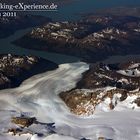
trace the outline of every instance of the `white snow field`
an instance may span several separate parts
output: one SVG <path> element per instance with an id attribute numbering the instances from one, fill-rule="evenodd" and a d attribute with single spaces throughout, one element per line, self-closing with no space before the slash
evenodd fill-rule
<path id="1" fill-rule="evenodd" d="M 58 69 L 48 72 L 34 76 L 27 80 L 23 82 L 19 88 L 2 90 L 0 92 L 0 140 L 78 140 L 84 137 L 91 140 L 98 140 L 98 137 L 105 137 L 106 139 L 121 140 L 140 140 L 140 113 L 138 107 L 134 110 L 127 106 L 127 101 L 122 103 L 113 111 L 99 109 L 105 106 L 104 105 L 100 105 L 93 116 L 87 117 L 80 117 L 72 114 L 64 103 L 59 97 L 58 94 L 62 91 L 70 90 L 75 87 L 76 83 L 81 77 L 84 71 L 88 70 L 89 66 L 85 63 L 81 62 L 76 62 L 78 63 L 64 64 L 60 65 Z M 46 123 L 55 123 L 55 130 L 56 134 L 49 134 L 47 129 L 45 125 L 41 124 L 34 124 L 29 127 L 24 129 L 25 132 L 30 132 L 34 133 L 33 135 L 29 134 L 26 134 L 19 136 L 18 135 L 14 136 L 5 132 L 10 128 L 16 127 L 10 120 L 12 116 L 20 116 L 21 113 L 32 117 L 36 117 L 39 122 Z M 35 134 L 36 132 L 45 134 L 42 137 Z"/>

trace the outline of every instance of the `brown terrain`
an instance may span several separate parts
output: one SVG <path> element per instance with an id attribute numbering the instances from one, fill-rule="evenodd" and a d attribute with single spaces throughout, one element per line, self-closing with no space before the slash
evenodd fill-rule
<path id="1" fill-rule="evenodd" d="M 17 116 L 11 118 L 11 123 L 13 127 L 8 126 L 10 127 L 7 131 L 7 133 L 11 133 L 13 135 L 19 135 L 19 136 L 23 134 L 30 134 L 32 135 L 37 134 L 39 136 L 43 136 L 43 133 L 35 132 L 31 131 L 29 127 L 33 125 L 44 125 L 45 127 L 45 129 L 47 129 L 49 134 L 51 134 L 55 133 L 54 128 L 55 128 L 54 123 L 45 123 L 39 122 L 35 117 L 31 117 L 22 115 L 20 116 L 17 117 Z"/>
<path id="2" fill-rule="evenodd" d="M 19 86 L 22 82 L 23 81 L 28 78 L 34 75 L 40 73 L 48 71 L 46 70 L 51 70 L 57 68 L 57 64 L 54 63 L 44 59 L 33 56 L 20 56 L 8 54 L 3 54 L 5 55 L 0 55 L 0 89 L 11 88 Z"/>
<path id="3" fill-rule="evenodd" d="M 139 28 L 140 21 L 140 17 L 126 16 L 106 15 L 108 16 L 100 15 L 91 15 L 82 20 L 75 22 L 52 22 L 48 23 L 43 26 L 34 29 L 29 33 L 24 36 L 20 39 L 14 42 L 16 45 L 30 49 L 42 50 L 47 51 L 60 53 L 80 57 L 83 61 L 90 62 L 95 62 L 104 59 L 109 56 L 114 55 L 140 54 L 140 47 L 139 49 L 140 42 L 140 26 Z"/>
<path id="4" fill-rule="evenodd" d="M 105 102 L 106 102 L 107 99 L 108 101 L 107 105 L 109 110 L 111 110 L 115 109 L 115 108 L 119 102 L 123 102 L 124 101 L 129 97 L 136 96 L 137 98 L 133 100 L 131 104 L 135 103 L 139 108 L 140 104 L 140 96 L 139 92 L 140 82 L 140 74 L 139 76 L 140 68 L 140 61 L 136 60 L 138 61 L 129 62 L 121 64 L 100 64 L 89 67 L 91 68 L 86 72 L 84 73 L 82 78 L 77 84 L 76 88 L 70 91 L 60 93 L 60 96 L 62 99 L 74 114 L 79 115 L 85 115 L 90 116 L 88 115 L 93 115 L 95 111 L 97 106 Z M 120 71 L 127 72 L 125 73 L 120 73 Z"/>

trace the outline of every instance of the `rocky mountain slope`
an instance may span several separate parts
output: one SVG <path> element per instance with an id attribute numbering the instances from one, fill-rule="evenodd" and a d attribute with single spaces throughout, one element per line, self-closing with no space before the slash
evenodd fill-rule
<path id="1" fill-rule="evenodd" d="M 108 110 L 113 110 L 117 108 L 117 107 L 121 105 L 131 109 L 135 109 L 139 107 L 140 107 L 140 95 L 139 91 L 140 85 L 140 62 L 139 60 L 131 62 L 116 64 L 100 64 L 92 66 L 91 66 L 89 70 L 83 74 L 83 78 L 77 83 L 77 87 L 74 89 L 70 91 L 64 92 L 61 93 L 60 96 L 73 113 L 77 114 L 78 115 L 86 116 L 93 115 L 95 111 L 103 110 L 107 111 Z"/>
<path id="2" fill-rule="evenodd" d="M 107 56 L 114 55 L 138 54 L 140 53 L 139 44 L 140 46 L 140 26 L 139 28 L 140 22 L 140 18 L 138 17 L 126 16 L 118 16 L 106 15 L 108 16 L 100 15 L 91 15 L 89 17 L 79 21 L 75 22 L 51 22 L 41 27 L 33 29 L 32 31 L 20 39 L 14 42 L 14 43 L 18 45 L 29 49 L 33 49 L 42 50 L 60 53 L 76 56 L 81 57 L 83 61 L 89 62 L 93 62 L 106 58 Z"/>
<path id="3" fill-rule="evenodd" d="M 8 54 L 4 54 L 6 55 L 0 55 L 0 89 L 9 88 L 16 87 L 14 86 L 19 86 L 19 83 L 20 85 L 22 81 L 36 74 L 57 68 L 57 65 L 55 63 L 42 59 L 43 58 L 38 58 L 34 56 L 20 56 Z"/>

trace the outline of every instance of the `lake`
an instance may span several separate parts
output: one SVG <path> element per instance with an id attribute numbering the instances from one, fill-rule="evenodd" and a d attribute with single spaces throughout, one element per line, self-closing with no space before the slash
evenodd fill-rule
<path id="1" fill-rule="evenodd" d="M 75 1 L 65 5 L 61 5 L 58 10 L 58 12 L 49 12 L 35 13 L 33 14 L 40 15 L 50 17 L 54 20 L 59 20 L 57 21 L 64 20 L 75 20 L 80 19 L 80 14 L 78 13 L 85 13 L 92 12 L 97 10 L 102 9 L 113 7 L 128 6 L 139 6 L 140 4 L 140 0 L 116 0 L 118 1 L 110 0 L 101 1 L 99 0 L 77 0 Z M 0 52 L 1 54 L 6 53 L 23 54 L 27 55 L 29 54 L 33 55 L 40 56 L 47 59 L 55 62 L 59 64 L 64 63 L 68 63 L 78 61 L 81 59 L 75 57 L 58 54 L 54 53 L 50 53 L 38 51 L 30 50 L 18 47 L 10 43 L 13 41 L 21 37 L 28 32 L 32 30 L 32 28 L 29 28 L 29 29 L 17 31 L 14 35 L 12 35 L 4 39 L 0 39 Z M 110 59 L 110 57 L 108 61 L 111 60 L 117 60 L 116 56 Z M 126 57 L 129 58 L 132 56 L 123 56 L 126 58 Z M 120 55 L 118 60 L 122 59 L 122 56 L 121 58 Z M 140 56 L 135 56 L 138 57 Z"/>

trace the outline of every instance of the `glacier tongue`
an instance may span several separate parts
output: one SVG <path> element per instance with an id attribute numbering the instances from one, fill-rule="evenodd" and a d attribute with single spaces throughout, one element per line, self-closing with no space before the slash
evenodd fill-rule
<path id="1" fill-rule="evenodd" d="M 63 91 L 69 90 L 75 87 L 76 83 L 81 77 L 83 72 L 84 72 L 90 68 L 86 63 L 80 62 L 75 63 L 67 64 L 60 65 L 58 69 L 34 76 L 27 80 L 23 82 L 19 88 L 2 90 L 0 92 L 1 96 L 0 97 L 0 140 L 28 140 L 26 139 L 35 140 L 78 140 L 84 137 L 93 140 L 98 140 L 98 137 L 105 137 L 106 139 L 121 140 L 136 140 L 140 139 L 140 114 L 139 109 L 135 110 L 126 110 L 120 108 L 123 106 L 119 106 L 117 110 L 109 111 L 111 112 L 96 111 L 94 115 L 89 117 L 80 117 L 72 114 L 64 103 L 59 97 L 58 94 Z M 29 134 L 25 134 L 20 136 L 12 136 L 11 134 L 5 133 L 9 128 L 14 127 L 18 127 L 11 123 L 11 117 L 16 116 L 20 116 L 21 113 L 25 114 L 31 117 L 36 117 L 39 122 L 46 123 L 55 123 L 55 130 L 56 134 L 49 134 L 45 126 L 40 124 L 34 124 L 25 129 L 24 131 L 32 131 L 33 135 Z M 35 134 L 40 132 L 44 134 L 44 136 L 40 137 Z M 123 108 L 128 105 L 124 101 Z"/>

